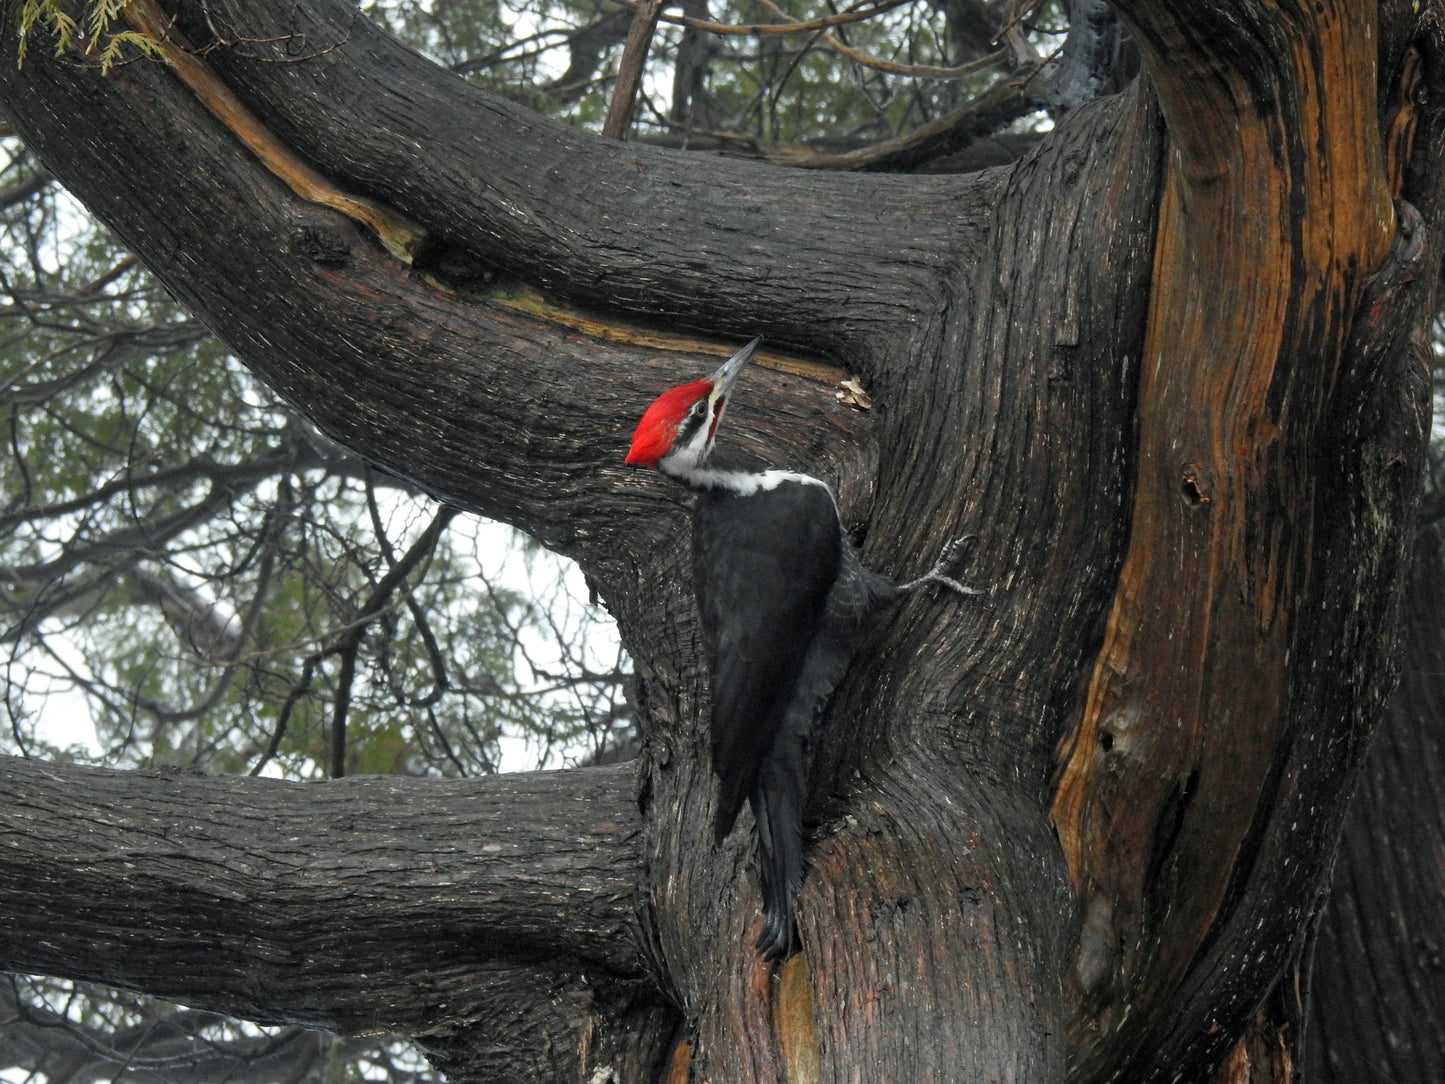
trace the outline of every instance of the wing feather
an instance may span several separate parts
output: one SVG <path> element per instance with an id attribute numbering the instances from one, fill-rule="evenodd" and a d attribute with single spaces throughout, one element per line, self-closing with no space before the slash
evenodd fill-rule
<path id="1" fill-rule="evenodd" d="M 838 574 L 842 537 L 830 492 L 820 484 L 787 482 L 744 498 L 728 492 L 709 492 L 700 498 L 694 532 L 696 590 L 708 647 L 712 684 L 711 738 L 714 768 L 721 786 L 716 828 L 719 839 L 729 832 L 743 803 L 755 787 L 761 765 L 772 750 L 831 587 Z"/>

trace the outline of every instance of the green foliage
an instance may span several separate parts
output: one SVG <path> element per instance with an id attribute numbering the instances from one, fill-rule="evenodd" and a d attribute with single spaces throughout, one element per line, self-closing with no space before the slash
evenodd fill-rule
<path id="1" fill-rule="evenodd" d="M 68 13 L 59 0 L 21 0 L 15 6 L 15 20 L 20 32 L 17 62 L 23 66 L 31 33 L 36 32 L 48 35 L 52 40 L 56 56 L 76 48 L 86 57 L 98 63 L 103 73 L 125 57 L 125 46 L 130 46 L 152 60 L 167 60 L 157 41 L 136 30 L 113 30 L 129 0 L 89 0 L 79 21 Z"/>
<path id="2" fill-rule="evenodd" d="M 6 708 L 11 749 L 73 759 L 90 756 L 69 739 L 68 714 L 92 722 L 99 754 L 112 764 L 185 764 L 229 773 L 265 769 L 305 779 L 327 773 L 345 643 L 360 629 L 346 715 L 346 771 L 473 774 L 495 770 L 504 747 L 539 758 L 606 739 L 621 712 L 620 665 L 613 636 L 601 633 L 608 660 L 593 660 L 585 643 L 601 620 L 579 604 L 555 600 L 589 616 L 559 643 L 549 615 L 521 593 L 523 544 L 500 532 L 480 551 L 473 521 L 457 520 L 368 621 L 357 621 L 390 569 L 416 544 L 437 510 L 431 500 L 371 471 L 280 403 L 51 185 L 5 209 L 0 220 L 0 287 L 10 298 L 0 311 L 0 414 L 8 440 L 0 459 L 0 645 L 7 654 Z M 587 657 L 599 680 L 565 687 L 532 661 L 538 655 Z M 39 168 L 15 146 L 0 185 L 23 189 Z"/>
<path id="3" fill-rule="evenodd" d="M 669 6 L 654 36 L 635 118 L 637 139 L 722 139 L 727 146 L 821 144 L 831 148 L 852 147 L 894 136 L 958 108 L 1001 76 L 1009 57 L 991 41 L 1003 29 L 1004 7 L 979 4 L 859 2 L 841 10 L 867 15 L 826 29 L 789 33 L 720 33 L 679 25 L 679 19 L 737 28 L 811 22 L 840 14 L 838 6 L 818 0 L 718 0 Z M 411 44 L 480 85 L 582 127 L 599 128 L 606 113 L 616 66 L 632 10 L 618 0 L 465 0 L 402 0 L 365 5 L 365 13 Z M 1018 4 L 1019 25 L 1044 53 L 1058 44 L 1050 28 L 1064 25 L 1058 4 Z"/>

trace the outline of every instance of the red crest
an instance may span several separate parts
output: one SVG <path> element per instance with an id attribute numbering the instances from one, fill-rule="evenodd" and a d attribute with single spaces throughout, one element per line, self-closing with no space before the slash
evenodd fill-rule
<path id="1" fill-rule="evenodd" d="M 712 392 L 712 382 L 704 379 L 683 384 L 665 391 L 648 407 L 636 427 L 630 449 L 624 461 L 628 465 L 655 467 L 671 448 L 679 426 L 691 407 Z"/>

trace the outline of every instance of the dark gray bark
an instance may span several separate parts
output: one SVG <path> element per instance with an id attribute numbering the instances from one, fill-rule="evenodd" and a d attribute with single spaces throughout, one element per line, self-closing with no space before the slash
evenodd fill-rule
<path id="1" fill-rule="evenodd" d="M 634 766 L 498 776 L 471 782 L 374 777 L 305 784 L 180 772 L 120 772 L 3 759 L 5 868 L 0 894 L 8 966 L 55 974 L 74 960 L 67 943 L 84 937 L 94 955 L 84 979 L 112 982 L 189 1003 L 202 1003 L 265 1023 L 320 1023 L 343 1031 L 382 1026 L 402 1032 L 466 997 L 452 987 L 478 960 L 500 960 L 521 967 L 538 960 L 641 977 L 635 932 L 639 817 L 628 795 Z M 213 929 L 214 934 L 161 955 L 148 952 L 153 929 Z"/>
<path id="2" fill-rule="evenodd" d="M 321 1026 L 345 1033 L 394 1032 L 414 1037 L 443 1063 L 464 1056 L 466 1074 L 521 1080 L 541 1061 L 556 1075 L 580 1071 L 575 1021 L 588 1017 L 594 998 L 631 1005 L 643 990 L 637 868 L 641 826 L 633 793 L 634 765 L 494 777 L 466 782 L 377 777 L 307 784 L 173 772 L 117 772 L 0 759 L 0 951 L 6 967 L 128 987 L 264 1023 Z M 632 1042 L 642 1042 L 649 1071 L 658 1039 L 644 1028 L 593 1040 L 598 1054 L 621 1057 Z M 457 1038 L 466 1021 L 487 1020 L 485 1044 Z"/>
<path id="3" fill-rule="evenodd" d="M 583 839 L 601 848 L 600 925 L 576 913 L 573 881 L 532 883 L 522 863 L 485 865 L 485 834 L 465 815 L 428 834 L 422 806 L 489 802 L 483 823 L 506 823 L 508 784 L 353 783 L 407 795 L 408 822 L 389 801 L 334 810 L 336 789 L 186 779 L 218 800 L 197 825 L 223 824 L 225 801 L 261 811 L 255 830 L 287 841 L 270 801 L 285 793 L 323 870 L 354 854 L 354 881 L 238 863 L 219 894 L 166 844 L 105 895 L 80 892 L 108 839 L 73 842 L 57 813 L 27 826 L 47 847 L 11 850 L 17 884 L 64 883 L 70 916 L 16 917 L 0 963 L 130 983 L 271 1019 L 414 1031 L 457 1079 L 647 1079 L 690 1058 L 695 1079 L 746 1082 L 817 1070 L 825 1080 L 1061 1079 L 1200 1080 L 1247 1048 L 1240 1039 L 1298 950 L 1365 736 L 1388 682 L 1393 603 L 1423 438 L 1419 360 L 1408 341 L 1426 314 L 1440 168 L 1406 144 L 1389 163 L 1415 170 L 1395 261 L 1383 264 L 1392 222 L 1357 246 L 1359 208 L 1317 186 L 1311 147 L 1360 128 L 1272 107 L 1316 104 L 1266 50 L 1213 60 L 1224 84 L 1281 91 L 1197 115 L 1156 54 L 1164 114 L 1149 83 L 1077 109 L 1017 167 L 959 178 L 806 174 L 589 138 L 478 92 L 379 35 L 345 2 L 178 4 L 179 27 L 272 134 L 340 186 L 400 211 L 428 232 L 412 268 L 349 221 L 291 195 L 163 67 L 132 63 L 108 77 L 35 48 L 21 71 L 0 64 L 0 100 L 35 151 L 254 369 L 340 443 L 450 501 L 518 524 L 582 563 L 616 615 L 637 667 L 645 751 L 638 767 L 579 776 L 603 816 L 562 799 L 562 775 L 517 798 L 527 843 L 567 864 Z M 738 393 L 724 440 L 834 482 L 870 565 L 892 575 L 922 571 L 949 536 L 980 535 L 968 580 L 989 590 L 977 604 L 915 596 L 880 626 L 842 686 L 816 743 L 813 832 L 799 918 L 805 954 L 775 977 L 751 950 L 760 910 L 748 832 L 714 848 L 700 644 L 686 575 L 685 502 L 675 488 L 619 467 L 631 425 L 658 387 L 712 368 L 679 329 L 765 338 L 805 358 L 772 353 Z M 316 916 L 299 930 L 334 955 L 319 973 L 266 951 L 284 933 L 251 920 L 207 971 L 178 975 L 267 870 L 264 912 Z M 1172 59 L 1210 53 L 1209 25 L 1277 30 L 1273 8 L 1204 3 L 1185 13 L 1145 2 L 1126 5 Z M 108 824 L 164 801 L 175 780 L 134 778 L 118 814 L 108 778 L 17 766 L 20 777 L 85 779 L 71 817 Z M 1161 690 L 1134 724 L 1159 729 L 1197 712 L 1206 750 L 1161 739 L 1132 755 L 1122 721 L 1087 690 L 1116 681 L 1126 694 Z M 1291 224 L 1331 217 L 1352 271 L 1316 267 Z M 1171 310 L 1258 292 L 1281 299 L 1277 310 L 1225 309 L 1189 340 Z M 352 836 L 372 817 L 410 859 L 368 867 Z M 1140 551 L 1198 573 L 1199 609 L 1185 584 L 1124 573 Z M 1210 676 L 1217 699 L 1169 699 L 1178 658 Z M 876 406 L 868 413 L 840 402 L 826 364 L 857 372 Z M 1360 102 L 1374 94 L 1360 49 L 1328 39 Z M 1249 248 L 1243 223 L 1270 226 L 1260 260 L 1220 261 L 1212 238 Z M 419 981 L 388 940 L 422 933 L 434 981 Z M 1223 116 L 1272 144 L 1189 140 Z M 1249 190 L 1216 221 L 1190 220 L 1191 203 L 1235 192 Z M 1189 171 L 1218 146 L 1250 168 L 1236 175 Z M 1331 25 L 1322 6 L 1285 45 L 1321 46 Z M 1244 454 L 1199 419 L 1254 425 Z M 1384 35 L 1380 87 L 1396 79 L 1399 35 Z M 1128 655 L 1149 636 L 1181 654 Z M 1241 547 L 1238 563 L 1205 560 L 1215 544 Z M 1066 770 L 1077 805 L 1060 810 L 1056 788 Z M 1368 172 L 1369 215 L 1390 205 Z M 404 905 L 440 907 L 432 925 Z M 1250 352 L 1280 334 L 1277 356 Z"/>
<path id="4" fill-rule="evenodd" d="M 1445 561 L 1438 524 L 1420 533 L 1403 614 L 1400 686 L 1372 743 L 1359 787 L 1350 804 L 1329 895 L 1316 940 L 1306 1047 L 1306 1079 L 1327 1084 L 1375 1080 L 1422 1082 L 1445 1079 L 1445 1007 L 1438 993 L 1445 988 L 1445 893 L 1440 858 L 1445 832 L 1445 691 L 1441 678 L 1445 671 Z"/>

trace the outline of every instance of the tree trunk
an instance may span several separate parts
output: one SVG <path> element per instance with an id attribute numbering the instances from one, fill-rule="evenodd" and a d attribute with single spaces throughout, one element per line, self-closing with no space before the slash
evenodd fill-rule
<path id="1" fill-rule="evenodd" d="M 526 839 L 603 847 L 598 932 L 518 863 L 510 908 L 487 908 L 510 890 L 457 878 L 440 928 L 383 855 L 367 875 L 242 896 L 251 914 L 220 969 L 187 967 L 229 905 L 200 906 L 212 864 L 169 873 L 142 848 L 145 910 L 70 887 L 64 937 L 6 916 L 0 963 L 177 992 L 198 1004 L 352 1029 L 401 1026 L 421 1035 L 455 1079 L 696 1080 L 1127 1080 L 1286 1079 L 1298 1057 L 1283 977 L 1299 964 L 1366 738 L 1390 683 L 1395 604 L 1428 427 L 1423 343 L 1438 260 L 1440 85 L 1436 10 L 1372 4 L 1120 3 L 1146 56 L 1146 76 L 1121 95 L 1076 109 L 1016 168 L 958 177 L 816 174 L 622 144 L 573 132 L 476 91 L 380 35 L 341 0 L 179 3 L 177 28 L 202 60 L 98 71 L 32 47 L 22 69 L 0 64 L 4 108 L 35 151 L 248 364 L 339 442 L 454 503 L 518 524 L 583 564 L 616 616 L 638 671 L 646 748 L 637 770 L 548 776 Z M 656 389 L 707 370 L 724 346 L 679 337 L 683 329 L 768 338 L 762 369 L 746 377 L 722 439 L 832 481 L 871 566 L 898 576 L 923 570 L 951 535 L 979 536 L 967 580 L 988 590 L 979 602 L 916 595 L 882 621 L 839 691 L 815 744 L 813 830 L 799 916 L 804 953 L 775 972 L 750 949 L 761 914 L 749 831 L 713 846 L 702 656 L 686 573 L 685 500 L 664 481 L 621 468 L 627 433 Z M 418 904 L 417 924 L 451 961 L 437 986 L 402 952 L 335 957 L 322 992 L 296 998 L 266 976 L 312 944 L 300 910 L 323 902 L 377 946 L 373 899 Z M 302 156 L 319 177 L 380 206 L 409 239 L 390 253 L 348 217 L 299 197 L 236 139 L 238 129 Z M 436 835 L 358 799 L 355 817 L 416 851 L 438 884 L 465 870 L 490 829 L 456 821 Z M 7 845 L 0 885 L 37 883 L 37 863 L 81 879 L 105 857 Z M 319 798 L 295 786 L 292 832 L 324 863 L 350 851 Z M 52 769 L 73 786 L 73 817 L 129 830 L 99 776 Z M 423 806 L 512 793 L 493 782 L 388 784 Z M 194 801 L 266 806 L 276 784 L 189 780 Z M 173 781 L 135 777 L 125 798 L 142 832 Z M 162 830 L 190 863 L 215 847 L 213 835 L 181 818 Z M 875 409 L 836 394 L 842 371 L 861 378 Z M 241 877 L 285 880 L 271 856 Z M 622 918 L 617 879 L 627 880 L 636 926 Z M 574 784 L 604 815 L 559 800 Z"/>
<path id="2" fill-rule="evenodd" d="M 1445 1079 L 1445 1007 L 1438 993 L 1445 985 L 1445 882 L 1440 873 L 1441 840 L 1445 838 L 1445 706 L 1440 675 L 1445 674 L 1445 557 L 1438 523 L 1421 532 L 1416 542 L 1403 617 L 1401 684 L 1371 744 L 1360 785 L 1350 803 L 1327 904 L 1320 922 L 1315 952 L 1306 1047 L 1306 1079 L 1323 1084 L 1347 1084 L 1363 1080 L 1418 1082 Z"/>

